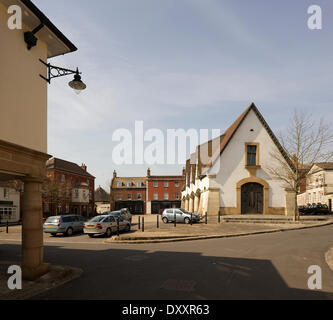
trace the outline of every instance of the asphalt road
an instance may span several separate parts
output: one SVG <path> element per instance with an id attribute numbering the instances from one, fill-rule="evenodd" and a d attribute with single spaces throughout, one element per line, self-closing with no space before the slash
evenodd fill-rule
<path id="1" fill-rule="evenodd" d="M 68 238 L 53 238 L 46 242 L 44 260 L 53 264 L 68 265 L 81 268 L 85 271 L 82 277 L 62 286 L 44 293 L 36 298 L 43 299 L 201 299 L 333 299 L 333 273 L 326 264 L 324 254 L 333 244 L 333 225 L 325 227 L 235 238 L 183 242 L 135 245 L 103 244 L 104 239 Z M 20 242 L 8 240 L 0 240 L 0 260 L 15 261 L 20 260 Z M 310 276 L 307 272 L 310 265 L 319 265 L 322 269 L 322 290 L 318 291 L 308 290 L 307 283 Z"/>

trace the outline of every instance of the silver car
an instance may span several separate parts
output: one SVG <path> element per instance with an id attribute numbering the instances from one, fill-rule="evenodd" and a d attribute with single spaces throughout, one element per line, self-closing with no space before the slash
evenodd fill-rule
<path id="1" fill-rule="evenodd" d="M 87 219 L 81 216 L 77 215 L 66 215 L 62 216 L 55 216 L 49 217 L 46 221 L 43 226 L 44 233 L 49 233 L 53 236 L 55 236 L 59 233 L 61 233 L 68 236 L 72 236 L 74 232 L 83 232 L 83 225 L 84 223 Z"/>
<path id="2" fill-rule="evenodd" d="M 112 233 L 116 232 L 117 230 L 117 218 L 113 216 L 109 215 L 100 215 L 102 216 L 97 216 L 93 218 L 84 224 L 84 233 L 90 235 L 88 236 L 93 237 L 95 235 L 100 235 L 104 234 L 108 237 L 111 237 Z M 120 216 L 119 218 L 118 216 L 119 222 L 119 230 L 122 231 L 128 232 L 131 228 L 130 222 L 126 220 L 125 220 Z"/>
<path id="3" fill-rule="evenodd" d="M 162 220 L 164 223 L 173 222 L 176 220 L 177 223 L 181 223 L 190 224 L 192 218 L 192 223 L 199 222 L 201 218 L 201 216 L 196 214 L 192 214 L 189 212 L 183 209 L 165 209 L 162 214 Z"/>

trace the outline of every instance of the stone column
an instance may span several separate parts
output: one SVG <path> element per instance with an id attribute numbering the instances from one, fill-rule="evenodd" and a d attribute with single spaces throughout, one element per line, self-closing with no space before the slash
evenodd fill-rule
<path id="1" fill-rule="evenodd" d="M 49 272 L 50 264 L 43 264 L 43 230 L 42 209 L 41 180 L 25 179 L 24 182 L 24 195 L 22 221 L 22 267 L 23 279 L 28 280 L 34 280 Z"/>
<path id="2" fill-rule="evenodd" d="M 192 213 L 194 212 L 194 197 L 192 194 L 189 199 L 189 207 L 188 211 Z"/>
<path id="3" fill-rule="evenodd" d="M 187 197 L 185 200 L 185 210 L 188 211 L 189 211 L 189 200 Z"/>
<path id="4" fill-rule="evenodd" d="M 199 208 L 200 196 L 196 194 L 195 196 L 194 203 L 194 213 L 199 213 Z"/>

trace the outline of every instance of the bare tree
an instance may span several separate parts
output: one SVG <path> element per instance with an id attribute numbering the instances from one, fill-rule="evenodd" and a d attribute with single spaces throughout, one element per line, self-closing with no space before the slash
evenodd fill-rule
<path id="1" fill-rule="evenodd" d="M 72 183 L 68 184 L 69 183 L 62 182 L 48 178 L 45 178 L 45 179 L 42 186 L 42 193 L 44 201 L 49 204 L 51 214 L 56 214 L 56 211 L 60 203 L 61 204 L 70 201 L 71 191 L 73 187 Z"/>
<path id="2" fill-rule="evenodd" d="M 326 122 L 323 118 L 317 120 L 311 115 L 300 112 L 295 110 L 293 117 L 285 131 L 279 134 L 279 138 L 282 148 L 279 152 L 270 154 L 276 161 L 278 165 L 273 167 L 268 168 L 271 174 L 277 178 L 283 180 L 295 194 L 295 220 L 299 220 L 299 212 L 297 204 L 297 196 L 299 192 L 301 183 L 306 180 L 306 177 L 313 164 L 320 162 L 326 162 L 333 159 L 333 132 L 331 124 Z"/>

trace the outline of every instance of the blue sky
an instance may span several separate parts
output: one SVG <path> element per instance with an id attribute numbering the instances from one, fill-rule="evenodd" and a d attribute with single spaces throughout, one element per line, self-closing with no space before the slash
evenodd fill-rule
<path id="1" fill-rule="evenodd" d="M 324 116 L 328 120 L 333 119 L 333 72 L 333 2 L 329 0 L 302 1 L 230 0 L 59 0 L 34 0 L 34 2 L 78 48 L 77 52 L 53 59 L 52 63 L 71 68 L 80 67 L 88 89 L 78 96 L 67 86 L 68 78 L 54 80 L 49 88 L 48 121 L 48 152 L 54 156 L 78 163 L 86 163 L 90 173 L 96 176 L 96 184 L 106 187 L 115 168 L 120 176 L 145 175 L 147 166 L 117 166 L 112 161 L 112 150 L 116 144 L 112 139 L 113 132 L 120 128 L 134 129 L 134 121 L 144 120 L 144 129 L 157 128 L 164 130 L 171 128 L 220 129 L 224 131 L 253 100 L 273 130 L 277 133 L 285 127 L 295 109 L 301 109 L 312 113 L 314 117 Z M 307 26 L 307 9 L 312 4 L 320 5 L 323 13 L 323 30 L 309 30 Z M 182 166 L 151 166 L 153 174 L 179 174 Z"/>

